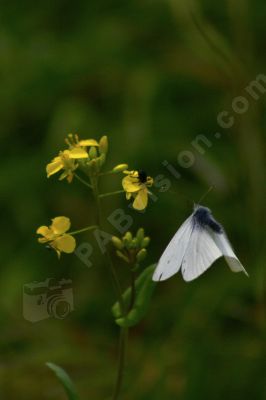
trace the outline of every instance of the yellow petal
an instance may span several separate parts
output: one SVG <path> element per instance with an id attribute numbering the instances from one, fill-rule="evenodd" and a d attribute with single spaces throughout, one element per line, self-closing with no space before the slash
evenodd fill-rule
<path id="1" fill-rule="evenodd" d="M 62 234 L 66 232 L 70 228 L 71 224 L 70 219 L 66 217 L 62 216 L 61 216 L 53 219 L 52 218 L 52 223 L 51 228 L 55 235 L 56 234 Z"/>
<path id="2" fill-rule="evenodd" d="M 54 237 L 54 233 L 51 229 L 46 226 L 42 226 L 37 229 L 36 233 L 44 236 L 44 238 L 38 238 L 39 242 L 46 242 L 48 240 L 52 240 Z"/>
<path id="3" fill-rule="evenodd" d="M 131 170 L 124 170 L 123 172 L 124 174 L 131 175 L 133 177 L 138 177 L 138 172 L 133 170 L 129 171 Z"/>
<path id="4" fill-rule="evenodd" d="M 53 158 L 51 162 L 56 162 L 61 161 L 61 157 L 59 156 L 57 156 Z"/>
<path id="5" fill-rule="evenodd" d="M 127 177 L 123 178 L 122 183 L 123 189 L 127 192 L 136 192 L 140 190 L 141 188 L 139 184 L 139 183 L 134 182 L 134 179 L 132 182 L 132 178 L 129 176 L 125 176 Z"/>
<path id="6" fill-rule="evenodd" d="M 44 236 L 50 232 L 50 229 L 46 226 L 41 226 L 37 229 L 36 233 L 39 234 L 40 234 Z"/>
<path id="7" fill-rule="evenodd" d="M 69 157 L 73 159 L 88 158 L 88 154 L 84 149 L 77 147 L 74 148 L 69 151 Z"/>
<path id="8" fill-rule="evenodd" d="M 133 203 L 133 208 L 137 210 L 142 210 L 146 208 L 147 207 L 148 199 L 148 192 L 146 188 L 145 188 L 141 190 L 140 190 L 137 195 Z"/>
<path id="9" fill-rule="evenodd" d="M 66 234 L 58 238 L 53 241 L 53 245 L 55 248 L 57 250 L 61 252 L 70 253 L 74 252 L 76 245 L 76 241 L 74 237 L 70 235 Z"/>
<path id="10" fill-rule="evenodd" d="M 69 158 L 70 150 L 65 150 L 60 152 L 60 156 L 64 158 Z"/>
<path id="11" fill-rule="evenodd" d="M 85 146 L 83 147 L 90 146 L 99 146 L 98 142 L 96 140 L 92 139 L 88 139 L 86 140 L 80 140 L 79 143 L 80 146 Z"/>
<path id="12" fill-rule="evenodd" d="M 41 238 L 38 238 L 38 242 L 41 243 L 46 243 L 50 240 L 44 237 Z"/>
<path id="13" fill-rule="evenodd" d="M 46 166 L 47 177 L 49 177 L 54 174 L 56 173 L 63 168 L 63 164 L 61 159 L 62 158 L 58 157 L 58 160 L 50 163 Z"/>

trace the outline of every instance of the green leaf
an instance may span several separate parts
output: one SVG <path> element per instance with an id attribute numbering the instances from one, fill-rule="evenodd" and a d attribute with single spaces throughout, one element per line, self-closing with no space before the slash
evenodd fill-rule
<path id="1" fill-rule="evenodd" d="M 78 395 L 75 387 L 72 381 L 69 376 L 64 370 L 64 369 L 54 363 L 48 362 L 46 364 L 55 374 L 63 386 L 67 394 L 69 400 L 79 400 L 79 396 Z"/>
<path id="2" fill-rule="evenodd" d="M 152 276 L 155 268 L 154 264 L 145 269 L 139 276 L 136 281 L 135 285 L 136 293 L 136 298 L 135 303 L 133 307 L 125 317 L 122 315 L 119 304 L 116 302 L 112 308 L 113 315 L 115 316 L 117 324 L 122 327 L 131 327 L 138 324 L 145 315 L 149 306 L 152 295 L 154 290 L 156 286 L 156 283 L 152 281 Z M 131 288 L 129 288 L 124 292 L 123 297 L 125 304 L 128 304 L 131 297 Z"/>

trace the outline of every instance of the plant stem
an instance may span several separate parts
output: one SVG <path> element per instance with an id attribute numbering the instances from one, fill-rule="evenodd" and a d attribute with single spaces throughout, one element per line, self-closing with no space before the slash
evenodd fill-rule
<path id="1" fill-rule="evenodd" d="M 112 174 L 116 174 L 117 173 L 112 170 L 108 171 L 99 173 L 99 176 L 103 176 Z"/>
<path id="2" fill-rule="evenodd" d="M 112 400 L 116 400 L 120 397 L 119 396 L 121 390 L 125 365 L 126 355 L 127 340 L 128 334 L 128 328 L 122 327 L 120 328 L 119 349 L 119 353 L 118 366 L 117 377 L 115 386 L 112 398 Z"/>
<path id="3" fill-rule="evenodd" d="M 76 173 L 73 175 L 82 183 L 86 186 L 90 188 L 91 189 L 92 189 L 92 185 L 87 182 L 87 181 L 82 178 Z"/>
<path id="4" fill-rule="evenodd" d="M 129 310 L 127 311 L 129 311 L 133 308 L 135 301 L 136 294 L 135 281 L 135 271 L 133 270 L 131 270 L 131 297 L 129 306 Z"/>
<path id="5" fill-rule="evenodd" d="M 122 313 L 125 313 L 125 308 L 123 299 L 122 295 L 122 291 L 112 260 L 108 249 L 107 247 L 106 252 L 106 253 L 110 269 L 112 279 L 114 288 L 116 293 L 118 302 L 119 302 Z M 98 184 L 98 178 L 96 177 L 92 177 L 91 179 L 93 191 L 97 208 L 97 223 L 100 228 L 101 226 L 101 207 L 99 195 Z"/>
<path id="6" fill-rule="evenodd" d="M 112 400 L 117 400 L 122 386 L 123 378 L 123 374 L 125 366 L 126 357 L 126 353 L 128 334 L 128 328 L 125 328 L 121 327 L 120 330 L 119 351 L 118 370 L 117 374 L 117 378 L 115 387 Z M 131 269 L 131 297 L 128 312 L 131 310 L 134 305 L 135 301 L 136 292 L 135 283 L 135 271 Z"/>
<path id="7" fill-rule="evenodd" d="M 78 234 L 83 232 L 92 230 L 98 228 L 98 225 L 93 225 L 86 227 L 82 229 L 70 232 L 68 232 L 68 234 L 73 235 Z"/>
<path id="8" fill-rule="evenodd" d="M 99 197 L 102 198 L 110 196 L 117 194 L 125 193 L 124 192 L 124 190 L 117 190 L 119 191 L 110 192 L 102 194 L 99 194 Z"/>
<path id="9" fill-rule="evenodd" d="M 113 394 L 112 400 L 117 400 L 119 396 L 122 386 L 126 355 L 126 348 L 128 332 L 128 328 L 121 327 L 120 330 L 119 348 L 118 365 L 117 375 L 116 382 Z M 111 256 L 107 247 L 106 252 L 112 279 L 113 284 L 122 313 L 122 315 L 126 315 L 126 311 L 121 288 L 119 280 L 117 276 L 115 268 L 113 264 Z M 91 176 L 91 184 L 97 208 L 97 224 L 101 229 L 101 208 L 99 191 L 98 186 L 98 176 Z"/>

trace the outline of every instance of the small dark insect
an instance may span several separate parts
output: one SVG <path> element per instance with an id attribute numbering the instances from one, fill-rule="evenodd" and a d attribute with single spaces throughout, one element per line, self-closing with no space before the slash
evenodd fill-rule
<path id="1" fill-rule="evenodd" d="M 143 170 L 139 170 L 138 173 L 138 178 L 141 183 L 146 183 L 147 179 L 147 173 L 144 171 Z"/>

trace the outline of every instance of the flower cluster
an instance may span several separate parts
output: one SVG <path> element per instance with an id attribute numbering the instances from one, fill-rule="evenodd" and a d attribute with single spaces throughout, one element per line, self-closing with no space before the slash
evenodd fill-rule
<path id="1" fill-rule="evenodd" d="M 94 231 L 95 238 L 100 246 L 106 244 L 100 236 L 100 232 L 104 233 L 102 225 L 102 214 L 101 205 L 102 199 L 119 194 L 125 194 L 127 200 L 132 201 L 132 206 L 135 210 L 142 211 L 147 207 L 150 193 L 150 188 L 153 184 L 153 178 L 142 170 L 129 170 L 127 163 L 121 163 L 106 171 L 104 167 L 108 151 L 108 140 L 106 135 L 98 141 L 94 139 L 79 139 L 78 135 L 69 134 L 65 140 L 67 147 L 61 150 L 46 167 L 47 178 L 59 173 L 59 181 L 66 180 L 70 185 L 73 181 L 81 183 L 92 192 L 95 205 L 95 224 L 70 232 L 71 223 L 69 218 L 65 216 L 59 216 L 52 219 L 50 226 L 42 225 L 37 230 L 38 242 L 55 251 L 58 257 L 63 253 L 73 253 L 76 248 L 76 240 L 74 236 L 83 232 Z M 154 269 L 154 265 L 144 268 L 140 272 L 140 265 L 145 259 L 147 255 L 147 248 L 151 239 L 145 235 L 144 229 L 140 227 L 134 237 L 129 230 L 122 237 L 112 236 L 112 243 L 115 249 L 116 255 L 129 265 L 128 271 L 130 275 L 130 285 L 123 294 L 119 278 L 111 256 L 109 246 L 104 249 L 107 255 L 113 286 L 117 296 L 117 302 L 112 306 L 112 311 L 116 324 L 121 327 L 120 350 L 120 364 L 124 364 L 125 345 L 128 329 L 141 321 L 148 307 L 155 285 L 151 278 Z M 100 180 L 105 177 L 110 177 L 123 172 L 120 190 L 104 193 L 100 192 Z M 49 363 L 49 365 L 56 373 L 65 374 L 61 367 Z M 116 399 L 120 389 L 116 383 Z M 69 378 L 72 393 L 76 392 Z M 122 370 L 119 364 L 118 370 L 118 378 L 120 375 Z M 80 255 L 77 249 L 76 254 Z"/>
<path id="2" fill-rule="evenodd" d="M 99 142 L 93 139 L 79 140 L 78 135 L 69 134 L 65 141 L 68 146 L 70 148 L 59 152 L 59 155 L 57 156 L 46 166 L 47 178 L 63 169 L 63 173 L 60 175 L 59 180 L 66 178 L 69 183 L 71 183 L 74 176 L 74 171 L 79 167 L 87 168 L 89 172 L 95 172 L 100 170 L 105 161 L 108 148 L 108 141 L 106 136 L 102 137 Z"/>
<path id="3" fill-rule="evenodd" d="M 126 199 L 132 201 L 133 208 L 140 211 L 144 210 L 148 204 L 148 198 L 151 193 L 149 189 L 153 184 L 153 179 L 141 170 L 128 170 L 128 166 L 125 162 L 115 166 L 109 171 L 105 172 L 101 170 L 105 163 L 108 151 L 108 139 L 105 135 L 98 141 L 94 139 L 90 139 L 80 140 L 78 135 L 69 134 L 65 140 L 67 148 L 60 151 L 46 167 L 47 178 L 59 172 L 59 180 L 67 179 L 68 184 L 72 182 L 74 177 L 80 181 L 92 190 L 95 197 L 100 198 L 109 196 L 118 193 L 126 193 Z M 44 226 L 39 227 L 37 231 L 42 237 L 38 238 L 38 241 L 45 244 L 56 251 L 59 257 L 61 252 L 70 253 L 74 251 L 76 244 L 74 237 L 66 233 L 70 227 L 70 220 L 66 217 L 57 217 L 52 220 L 52 224 L 48 227 Z M 122 172 L 126 175 L 122 180 L 122 186 L 123 190 L 109 193 L 99 193 L 98 188 L 98 181 L 101 176 L 113 175 Z M 131 240 L 129 231 L 126 235 L 127 239 L 123 240 L 124 245 L 123 250 L 127 251 L 127 255 L 119 249 L 120 253 L 124 255 L 124 258 L 136 256 L 139 260 L 145 253 L 145 246 L 141 245 L 140 240 L 141 233 L 138 233 L 137 237 Z M 90 227 L 74 232 L 77 233 L 90 229 Z M 77 170 L 81 171 L 85 179 L 78 174 Z M 143 247 L 137 247 L 137 241 L 138 245 Z"/>
<path id="4" fill-rule="evenodd" d="M 112 243 L 116 249 L 116 253 L 118 257 L 122 259 L 126 262 L 133 265 L 137 265 L 146 258 L 147 253 L 146 249 L 150 242 L 150 237 L 146 236 L 143 228 L 140 228 L 137 232 L 136 236 L 133 237 L 132 233 L 128 231 L 121 239 L 115 236 L 112 237 Z"/>

